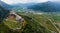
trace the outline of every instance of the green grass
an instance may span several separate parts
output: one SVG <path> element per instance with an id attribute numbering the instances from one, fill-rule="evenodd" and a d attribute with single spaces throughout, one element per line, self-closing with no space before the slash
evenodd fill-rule
<path id="1" fill-rule="evenodd" d="M 3 32 L 6 32 L 6 33 L 53 33 L 54 32 L 54 33 L 59 33 L 59 29 L 60 29 L 59 25 L 58 26 L 55 23 L 60 23 L 60 16 L 49 15 L 49 14 L 42 14 L 42 15 L 37 15 L 32 13 L 28 13 L 28 14 L 21 14 L 19 13 L 18 15 L 19 15 L 24 18 L 26 22 L 26 25 L 24 27 L 23 26 L 21 30 L 16 30 L 16 31 L 12 30 L 13 31 L 9 30 L 9 28 L 17 28 L 18 26 L 16 24 L 18 24 L 20 28 L 20 23 L 18 23 L 17 21 L 16 22 L 11 22 L 9 19 L 8 21 L 4 21 L 4 24 L 3 25 L 0 25 L 1 26 L 0 29 L 1 27 L 7 27 L 7 28 L 2 28 L 2 30 L 0 32 L 4 33 Z M 32 19 L 29 19 L 29 18 L 32 18 Z M 26 17 L 29 17 L 29 18 Z M 5 25 L 3 26 L 3 25 Z M 59 22 L 58 22 L 59 21 Z M 6 25 L 6 26 L 5 26 Z M 22 25 L 21 25 L 22 26 Z M 11 32 L 10 32 L 11 31 Z"/>
<path id="2" fill-rule="evenodd" d="M 14 29 L 18 28 L 22 28 L 22 26 L 21 22 L 19 22 L 14 19 L 7 19 L 9 20 L 4 20 L 4 24 L 8 26 L 10 28 L 14 28 Z"/>

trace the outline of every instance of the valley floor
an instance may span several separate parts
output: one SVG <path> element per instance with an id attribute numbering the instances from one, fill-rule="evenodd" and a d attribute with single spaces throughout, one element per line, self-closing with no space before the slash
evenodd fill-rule
<path id="1" fill-rule="evenodd" d="M 23 23 L 15 22 L 12 21 L 11 23 L 10 20 L 8 22 L 6 21 L 5 20 L 3 24 L 0 24 L 0 33 L 60 33 L 60 16 L 53 15 L 47 14 L 36 14 L 30 13 L 26 14 L 28 13 L 23 14 L 25 13 L 22 14 L 18 13 L 18 15 L 20 15 L 23 19 L 24 17 L 25 22 L 22 26 L 21 24 Z M 16 29 L 18 30 L 9 29 L 12 28 L 18 28 L 16 27 L 20 26 L 18 27 L 22 29 Z M 7 24 L 7 25 L 6 26 L 6 24 Z M 23 25 L 24 25 L 24 26 L 23 27 Z"/>

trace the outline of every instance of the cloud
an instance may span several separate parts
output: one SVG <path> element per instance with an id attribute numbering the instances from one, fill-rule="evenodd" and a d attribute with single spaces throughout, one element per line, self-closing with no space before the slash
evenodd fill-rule
<path id="1" fill-rule="evenodd" d="M 31 2 L 45 2 L 49 0 L 47 0 L 28 0 Z"/>
<path id="2" fill-rule="evenodd" d="M 36 3 L 41 2 L 45 2 L 49 0 L 1 0 L 9 4 L 20 3 L 29 3 L 34 2 Z"/>
<path id="3" fill-rule="evenodd" d="M 48 0 L 51 1 L 60 1 L 60 0 Z"/>

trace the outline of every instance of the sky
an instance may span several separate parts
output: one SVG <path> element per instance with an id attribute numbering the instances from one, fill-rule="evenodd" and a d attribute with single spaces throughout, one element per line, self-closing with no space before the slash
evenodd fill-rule
<path id="1" fill-rule="evenodd" d="M 12 4 L 21 3 L 39 3 L 49 1 L 60 1 L 60 0 L 0 0 L 3 1 L 8 4 Z"/>

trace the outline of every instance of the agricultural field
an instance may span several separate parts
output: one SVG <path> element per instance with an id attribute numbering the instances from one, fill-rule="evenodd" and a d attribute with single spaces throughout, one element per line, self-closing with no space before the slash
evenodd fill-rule
<path id="1" fill-rule="evenodd" d="M 24 18 L 25 21 L 26 22 L 22 24 L 21 22 L 15 21 L 15 19 L 11 19 L 14 21 L 8 20 L 9 21 L 4 20 L 3 22 L 5 23 L 0 24 L 0 33 L 60 33 L 60 16 L 56 15 L 48 14 L 45 13 L 41 14 L 30 13 L 26 13 L 22 12 L 24 13 L 16 13 L 19 15 L 23 18 Z M 24 26 L 22 25 L 24 24 Z"/>

